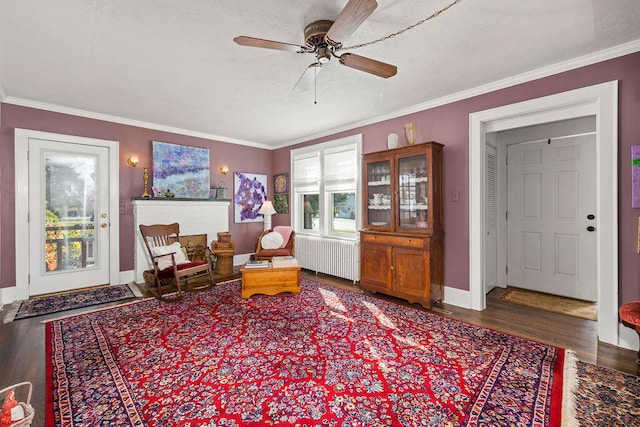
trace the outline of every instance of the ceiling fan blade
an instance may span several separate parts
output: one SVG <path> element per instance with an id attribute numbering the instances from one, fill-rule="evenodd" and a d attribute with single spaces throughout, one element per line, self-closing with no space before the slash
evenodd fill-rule
<path id="1" fill-rule="evenodd" d="M 321 69 L 321 63 L 314 63 L 309 65 L 303 73 L 296 84 L 293 89 L 294 92 L 298 93 L 306 91 L 312 84 L 315 80 L 317 75 Z"/>
<path id="2" fill-rule="evenodd" d="M 238 36 L 233 39 L 237 44 L 246 46 L 272 49 L 288 51 L 294 52 L 305 51 L 306 48 L 298 45 L 268 40 L 244 36 Z"/>
<path id="3" fill-rule="evenodd" d="M 325 41 L 330 41 L 337 43 L 347 39 L 373 12 L 378 7 L 376 0 L 350 0 L 340 13 L 327 33 L 325 37 Z"/>
<path id="4" fill-rule="evenodd" d="M 397 67 L 393 65 L 382 62 L 361 56 L 351 53 L 345 53 L 339 57 L 340 63 L 348 67 L 369 73 L 380 77 L 387 78 L 394 76 L 397 72 Z"/>

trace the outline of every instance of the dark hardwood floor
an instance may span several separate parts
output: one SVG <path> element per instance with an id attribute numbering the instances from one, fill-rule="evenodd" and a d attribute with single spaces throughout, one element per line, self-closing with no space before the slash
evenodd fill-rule
<path id="1" fill-rule="evenodd" d="M 597 342 L 597 327 L 596 322 L 538 310 L 497 300 L 503 290 L 495 289 L 487 296 L 487 309 L 482 313 L 445 304 L 438 304 L 434 313 L 477 325 L 552 345 L 574 350 L 580 360 L 637 375 L 640 373 L 635 361 L 636 352 Z M 23 381 L 30 381 L 34 387 L 32 404 L 36 412 L 32 427 L 44 426 L 45 390 L 45 328 L 42 320 L 60 317 L 60 312 L 46 316 L 20 320 L 5 324 L 0 324 L 0 388 Z M 350 281 L 303 271 L 302 277 L 360 293 L 359 287 Z M 405 301 L 379 294 L 374 296 L 405 305 L 410 305 Z M 67 315 L 90 310 L 96 307 L 91 307 L 63 313 Z M 19 400 L 24 401 L 26 397 L 18 395 Z M 422 309 L 418 304 L 412 304 L 415 308 Z M 4 318 L 4 308 L 0 315 Z M 117 305 L 122 302 L 117 302 L 110 305 Z"/>

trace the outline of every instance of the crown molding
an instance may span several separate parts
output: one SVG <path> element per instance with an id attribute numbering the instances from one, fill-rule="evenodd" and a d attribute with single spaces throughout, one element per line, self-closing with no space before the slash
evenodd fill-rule
<path id="1" fill-rule="evenodd" d="M 627 43 L 548 66 L 544 67 L 479 86 L 414 105 L 391 113 L 370 118 L 312 135 L 283 143 L 276 148 L 280 148 L 305 142 L 372 124 L 404 116 L 459 101 L 535 80 L 579 68 L 640 51 L 640 39 Z"/>
<path id="2" fill-rule="evenodd" d="M 144 128 L 200 138 L 269 150 L 274 150 L 332 135 L 338 133 L 430 109 L 509 87 L 557 74 L 640 51 L 640 39 L 569 60 L 520 74 L 414 105 L 388 114 L 377 116 L 282 143 L 275 146 L 249 141 L 148 122 L 52 104 L 9 96 L 0 83 L 0 102 L 16 105 L 88 118 Z"/>
<path id="3" fill-rule="evenodd" d="M 232 138 L 196 131 L 132 119 L 68 107 L 20 98 L 10 96 L 6 96 L 2 102 L 9 104 L 37 109 L 93 119 L 144 128 L 183 135 L 240 145 L 270 150 L 274 148 L 266 144 Z"/>

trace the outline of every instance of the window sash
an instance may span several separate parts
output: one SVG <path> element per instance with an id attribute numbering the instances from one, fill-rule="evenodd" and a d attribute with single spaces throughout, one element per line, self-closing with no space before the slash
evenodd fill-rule
<path id="1" fill-rule="evenodd" d="M 345 229 L 359 229 L 361 221 L 361 205 L 358 201 L 361 193 L 360 174 L 362 135 L 360 134 L 294 150 L 291 151 L 291 190 L 293 203 L 292 210 L 292 221 L 296 232 L 341 238 L 356 239 L 360 236 L 355 232 L 344 232 Z M 355 205 L 353 209 L 355 218 L 355 226 L 351 226 L 347 221 L 337 220 L 347 225 L 336 227 L 333 209 L 333 197 L 334 193 L 355 193 Z M 309 217 L 305 218 L 304 203 L 304 195 L 319 194 L 319 208 L 318 229 L 303 228 L 308 225 Z"/>

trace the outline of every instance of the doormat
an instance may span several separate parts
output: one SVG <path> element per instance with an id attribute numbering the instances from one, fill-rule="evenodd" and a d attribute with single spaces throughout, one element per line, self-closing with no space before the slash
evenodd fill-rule
<path id="1" fill-rule="evenodd" d="M 70 292 L 33 298 L 25 301 L 17 301 L 9 307 L 4 318 L 4 324 L 17 320 L 39 316 L 69 310 L 143 296 L 135 285 L 129 286 L 129 284 L 121 284 L 119 285 L 113 285 L 97 287 L 74 292 Z"/>
<path id="2" fill-rule="evenodd" d="M 530 307 L 546 311 L 554 312 L 584 319 L 596 321 L 597 317 L 596 303 L 559 296 L 534 291 L 513 287 L 509 287 L 498 299 L 503 301 Z"/>

